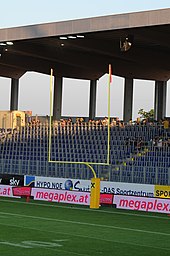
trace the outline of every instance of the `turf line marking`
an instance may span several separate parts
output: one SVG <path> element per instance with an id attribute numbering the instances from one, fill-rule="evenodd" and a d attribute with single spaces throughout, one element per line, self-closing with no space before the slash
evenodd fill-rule
<path id="1" fill-rule="evenodd" d="M 153 246 L 149 245 L 134 243 L 122 241 L 112 240 L 100 238 L 95 236 L 96 237 L 91 236 L 87 236 L 83 235 L 70 233 L 62 232 L 51 231 L 51 230 L 49 231 L 41 229 L 29 227 L 24 226 L 20 226 L 12 224 L 13 225 L 9 224 L 0 223 L 0 225 L 8 226 L 11 227 L 15 227 L 23 229 L 35 230 L 36 231 L 56 234 L 69 235 L 71 238 L 72 236 L 85 238 L 97 240 L 108 242 L 112 242 L 116 243 L 127 244 L 135 246 L 144 247 L 155 249 L 170 251 L 170 248 L 158 247 Z M 68 240 L 67 238 L 66 240 Z"/>
<path id="2" fill-rule="evenodd" d="M 35 248 L 33 247 L 28 245 L 18 244 L 13 243 L 6 241 L 0 241 L 0 244 L 14 247 L 27 248 L 25 249 Z M 71 251 L 61 250 L 54 248 L 46 247 L 48 248 L 44 247 L 43 246 L 43 251 L 44 249 L 48 250 L 52 250 L 54 251 L 65 252 L 70 253 L 75 255 L 79 255 L 82 256 L 80 255 L 86 256 L 90 256 L 86 254 L 82 254 Z"/>
<path id="3" fill-rule="evenodd" d="M 116 226 L 111 226 L 99 224 L 83 222 L 73 221 L 58 219 L 49 218 L 37 216 L 27 215 L 16 214 L 12 213 L 4 212 L 0 212 L 0 214 L 4 215 L 15 216 L 23 218 L 29 218 L 43 220 L 47 221 L 60 222 L 74 224 L 83 225 L 99 227 L 104 228 L 115 229 L 128 231 L 144 233 L 152 234 L 157 235 L 170 236 L 170 233 L 167 233 L 152 231 L 138 229 L 134 229 L 122 227 Z"/>
<path id="4" fill-rule="evenodd" d="M 27 245 L 17 244 L 6 241 L 0 241 L 0 244 L 10 246 L 24 248 L 32 248 L 32 247 Z"/>
<path id="5" fill-rule="evenodd" d="M 47 207 L 62 208 L 75 210 L 88 211 L 92 212 L 103 213 L 119 215 L 135 216 L 139 217 L 150 218 L 154 218 L 158 219 L 169 220 L 170 218 L 168 217 L 161 216 L 145 215 L 145 213 L 147 214 L 150 212 L 144 212 L 143 210 L 143 214 L 139 214 L 126 212 L 111 212 L 99 209 L 98 210 L 86 208 L 81 208 L 72 206 L 68 206 L 56 205 L 51 205 L 49 201 L 49 204 L 34 203 L 30 202 L 29 203 L 25 202 L 18 201 L 12 200 L 1 200 L 0 198 L 0 202 L 9 202 L 30 205 L 40 206 Z M 161 215 L 163 215 L 162 213 Z"/>

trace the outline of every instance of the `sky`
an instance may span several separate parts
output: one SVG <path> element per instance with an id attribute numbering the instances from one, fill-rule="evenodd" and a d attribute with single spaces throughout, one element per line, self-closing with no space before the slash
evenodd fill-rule
<path id="1" fill-rule="evenodd" d="M 55 0 L 11 0 L 9 1 L 1 1 L 1 11 L 0 28 L 14 27 L 27 25 L 44 23 L 68 20 L 101 16 L 132 12 L 170 8 L 170 0 L 145 0 L 141 1 L 135 0 L 121 0 L 117 1 L 113 0 L 88 0 L 84 1 L 76 0 L 67 0 L 63 1 Z M 37 73 L 29 72 L 24 75 L 20 80 L 19 87 L 19 110 L 32 110 L 34 115 L 49 115 L 49 88 L 50 80 L 49 76 Z M 62 114 L 64 116 L 88 116 L 89 94 L 89 81 L 64 78 L 63 89 Z M 148 112 L 154 105 L 154 81 L 134 80 L 133 121 L 138 115 L 138 110 L 142 108 Z M 111 116 L 118 116 L 121 120 L 123 117 L 123 106 L 124 84 L 124 79 L 119 77 L 114 76 L 111 88 Z M 107 75 L 106 75 L 99 79 L 97 89 L 97 95 L 96 116 L 107 116 Z M 10 106 L 10 79 L 0 77 L 0 110 L 9 110 Z M 167 106 L 166 115 L 170 116 L 170 92 L 170 82 L 168 82 L 167 99 Z"/>

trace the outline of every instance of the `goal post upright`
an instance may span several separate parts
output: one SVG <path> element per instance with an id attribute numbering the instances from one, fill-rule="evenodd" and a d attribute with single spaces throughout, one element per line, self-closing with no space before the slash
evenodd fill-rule
<path id="1" fill-rule="evenodd" d="M 107 163 L 109 166 L 110 162 L 110 85 L 112 81 L 112 75 L 111 64 L 109 64 L 109 69 L 108 84 L 108 138 L 107 153 Z"/>
<path id="2" fill-rule="evenodd" d="M 108 119 L 107 124 L 108 128 L 107 147 L 107 160 L 105 163 L 85 162 L 64 161 L 57 161 L 51 160 L 51 155 L 52 135 L 52 121 L 53 101 L 53 70 L 51 67 L 50 74 L 50 111 L 49 126 L 49 130 L 48 149 L 48 162 L 54 163 L 67 164 L 81 164 L 85 165 L 90 168 L 90 169 L 92 172 L 94 177 L 91 180 L 91 185 L 90 204 L 90 208 L 98 209 L 100 204 L 100 178 L 97 178 L 96 172 L 92 166 L 93 165 L 101 165 L 106 166 L 110 165 L 110 93 L 111 73 L 111 64 L 109 64 L 109 69 L 108 88 Z"/>
<path id="3" fill-rule="evenodd" d="M 48 148 L 48 162 L 50 162 L 51 158 L 51 142 L 52 126 L 52 119 L 53 103 L 53 70 L 51 67 L 50 74 L 50 110 L 49 125 L 49 133 Z"/>

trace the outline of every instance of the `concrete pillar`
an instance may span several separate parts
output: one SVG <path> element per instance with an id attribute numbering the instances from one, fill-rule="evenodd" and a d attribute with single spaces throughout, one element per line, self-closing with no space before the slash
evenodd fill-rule
<path id="1" fill-rule="evenodd" d="M 11 93 L 10 106 L 10 110 L 12 111 L 14 110 L 18 110 L 18 102 L 19 86 L 19 79 L 14 79 L 13 77 L 11 80 Z"/>
<path id="2" fill-rule="evenodd" d="M 124 95 L 124 107 L 123 118 L 124 122 L 127 122 L 132 119 L 133 102 L 133 79 L 129 78 L 125 78 L 125 82 Z"/>
<path id="3" fill-rule="evenodd" d="M 90 83 L 90 94 L 89 109 L 89 119 L 93 119 L 95 118 L 96 110 L 96 97 L 97 81 L 95 80 L 91 80 Z"/>
<path id="4" fill-rule="evenodd" d="M 155 94 L 154 111 L 154 119 L 157 121 L 164 119 L 166 114 L 166 96 L 167 86 L 167 82 L 165 81 L 155 81 Z"/>
<path id="5" fill-rule="evenodd" d="M 61 119 L 62 103 L 62 81 L 63 81 L 62 77 L 55 77 L 54 82 L 54 91 L 53 108 L 53 120 L 59 120 Z"/>

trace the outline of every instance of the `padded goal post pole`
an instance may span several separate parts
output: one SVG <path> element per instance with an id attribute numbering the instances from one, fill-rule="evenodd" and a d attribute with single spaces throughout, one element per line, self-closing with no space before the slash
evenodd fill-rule
<path id="1" fill-rule="evenodd" d="M 93 209 L 98 209 L 100 205 L 100 178 L 97 178 L 96 174 L 93 167 L 90 164 L 86 163 L 85 163 L 92 171 L 94 176 L 91 180 L 90 198 L 90 208 Z"/>
<path id="2" fill-rule="evenodd" d="M 92 178 L 91 181 L 91 185 L 90 200 L 90 208 L 93 209 L 98 209 L 100 205 L 100 178 Z"/>

